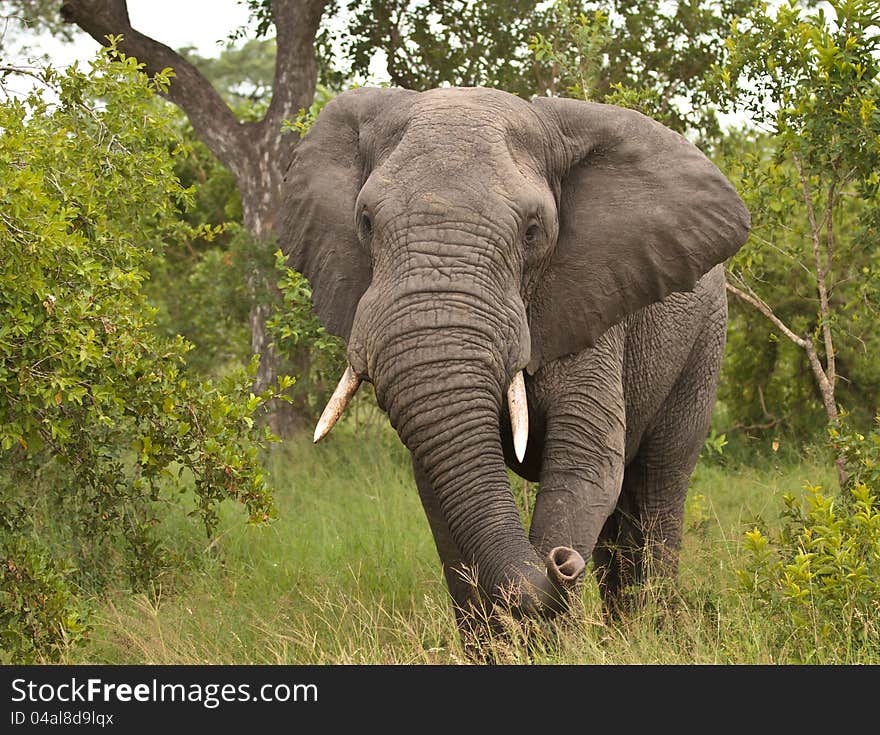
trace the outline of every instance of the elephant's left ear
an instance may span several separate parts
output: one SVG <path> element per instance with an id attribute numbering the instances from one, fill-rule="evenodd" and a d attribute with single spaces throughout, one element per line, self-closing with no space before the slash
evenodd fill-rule
<path id="1" fill-rule="evenodd" d="M 676 291 L 689 291 L 703 274 L 735 253 L 747 239 L 750 222 L 748 211 L 729 181 L 696 147 L 678 134 L 638 112 L 613 106 L 566 99 L 535 99 L 535 103 L 551 128 L 561 131 L 564 150 L 560 158 L 559 233 L 557 247 L 530 304 L 532 351 L 528 370 L 533 373 L 541 364 L 593 345 L 606 330 L 622 318 Z"/>
<path id="2" fill-rule="evenodd" d="M 296 147 L 284 178 L 283 202 L 276 225 L 276 235 L 291 265 L 310 281 L 314 311 L 328 332 L 349 339 L 353 320 L 359 301 L 368 287 L 372 276 L 369 252 L 359 242 L 355 221 L 356 200 L 377 151 L 390 144 L 406 119 L 406 100 L 417 94 L 406 90 L 359 88 L 344 92 L 326 105 L 306 136 Z M 390 110 L 399 116 L 390 122 L 383 117 Z"/>

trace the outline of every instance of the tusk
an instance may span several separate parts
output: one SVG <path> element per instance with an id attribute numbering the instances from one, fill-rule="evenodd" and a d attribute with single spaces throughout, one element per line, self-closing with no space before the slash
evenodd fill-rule
<path id="1" fill-rule="evenodd" d="M 522 462 L 525 455 L 529 432 L 528 419 L 528 407 L 523 372 L 519 371 L 513 379 L 507 393 L 507 398 L 512 430 L 515 453 L 518 461 Z"/>
<path id="2" fill-rule="evenodd" d="M 326 406 L 317 424 L 314 435 L 314 443 L 318 442 L 328 434 L 342 414 L 360 386 L 361 380 L 349 364 Z"/>

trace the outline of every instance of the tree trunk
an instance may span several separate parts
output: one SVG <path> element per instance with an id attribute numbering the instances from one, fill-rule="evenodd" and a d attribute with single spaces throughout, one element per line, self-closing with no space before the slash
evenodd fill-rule
<path id="1" fill-rule="evenodd" d="M 314 43 L 320 21 L 329 0 L 270 0 L 271 17 L 276 30 L 277 50 L 272 99 L 264 118 L 259 121 L 243 122 L 237 119 L 229 107 L 200 71 L 171 48 L 139 32 L 131 26 L 126 0 L 64 0 L 59 9 L 64 22 L 76 24 L 101 44 L 106 44 L 108 35 L 122 35 L 120 48 L 143 63 L 145 72 L 151 75 L 167 67 L 174 69 L 175 76 L 166 96 L 187 115 L 196 134 L 236 178 L 242 201 L 245 227 L 253 237 L 256 248 L 265 249 L 271 244 L 276 206 L 279 201 L 284 167 L 297 140 L 293 135 L 282 136 L 282 121 L 294 118 L 299 109 L 309 107 L 313 101 L 317 77 Z M 250 315 L 251 347 L 262 359 L 254 387 L 257 392 L 276 383 L 281 366 L 266 330 L 266 322 L 270 314 L 275 278 L 256 265 L 247 276 L 247 285 L 253 304 Z M 286 436 L 305 422 L 288 403 L 280 401 L 270 422 L 275 433 Z M 255 263 L 265 260 L 256 256 Z"/>
<path id="2" fill-rule="evenodd" d="M 835 386 L 829 379 L 821 363 L 815 345 L 808 338 L 805 342 L 805 349 L 823 401 L 829 426 L 837 425 L 839 418 L 835 394 Z M 835 463 L 840 490 L 844 490 L 848 477 L 842 457 L 836 457 Z"/>
<path id="3" fill-rule="evenodd" d="M 254 164 L 238 179 L 245 227 L 253 237 L 258 254 L 247 276 L 247 285 L 251 303 L 249 318 L 252 352 L 261 358 L 254 383 L 254 391 L 259 392 L 277 385 L 278 376 L 286 372 L 285 359 L 275 351 L 267 326 L 279 298 L 275 275 L 267 252 L 273 245 L 273 233 L 282 180 L 281 166 L 272 167 L 260 165 L 258 153 Z M 306 426 L 309 418 L 296 403 L 278 401 L 270 408 L 269 425 L 273 432 L 282 437 L 290 436 Z M 279 130 L 277 142 L 269 145 L 276 150 L 274 160 L 281 161 L 285 147 L 289 148 L 296 143 L 289 134 L 283 144 Z"/>

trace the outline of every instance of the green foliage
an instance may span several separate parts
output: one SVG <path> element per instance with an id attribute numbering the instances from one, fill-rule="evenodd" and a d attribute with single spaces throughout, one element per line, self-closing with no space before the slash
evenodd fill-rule
<path id="1" fill-rule="evenodd" d="M 880 216 L 877 170 L 880 165 L 880 82 L 877 61 L 880 2 L 831 2 L 831 14 L 807 11 L 794 2 L 771 10 L 764 4 L 733 24 L 725 49 L 726 58 L 713 72 L 718 100 L 732 110 L 746 110 L 769 135 L 729 135 L 718 150 L 721 164 L 743 196 L 752 215 L 752 238 L 730 263 L 731 281 L 743 290 L 761 298 L 795 334 L 811 342 L 827 369 L 831 334 L 837 373 L 845 379 L 836 384 L 837 400 L 853 409 L 853 419 L 866 426 L 872 417 L 880 387 L 880 370 L 866 357 L 878 349 L 878 220 Z M 786 424 L 802 437 L 822 421 L 822 404 L 806 354 L 749 306 L 733 304 L 729 356 L 724 368 L 731 381 L 719 391 L 725 404 L 737 412 L 737 423 L 743 426 Z M 821 277 L 828 292 L 828 308 L 823 310 L 818 294 Z"/>
<path id="2" fill-rule="evenodd" d="M 710 455 L 723 455 L 724 451 L 724 447 L 728 444 L 727 438 L 725 434 L 718 434 L 715 430 L 711 430 L 704 443 L 704 453 Z"/>
<path id="3" fill-rule="evenodd" d="M 809 14 L 796 2 L 779 7 L 773 16 L 765 5 L 734 24 L 726 44 L 729 57 L 715 72 L 726 94 L 721 98 L 746 109 L 756 123 L 771 127 L 780 149 L 773 163 L 778 165 L 783 153 L 798 157 L 813 184 L 829 179 L 842 187 L 850 184 L 861 200 L 875 205 L 878 192 L 880 156 L 880 126 L 877 52 L 880 48 L 877 26 L 880 21 L 880 3 L 875 1 L 829 2 L 833 14 L 827 17 L 823 9 Z M 779 201 L 777 211 L 785 208 Z"/>
<path id="4" fill-rule="evenodd" d="M 774 142 L 764 135 L 752 140 L 732 133 L 719 148 L 719 158 L 752 213 L 752 234 L 748 243 L 731 262 L 729 280 L 742 288 L 750 288 L 773 307 L 774 313 L 797 334 L 818 339 L 819 322 L 815 270 L 809 221 L 798 176 L 790 158 L 775 162 Z M 827 417 L 805 351 L 788 339 L 758 311 L 731 296 L 727 347 L 719 396 L 728 414 L 718 429 L 732 434 L 736 431 L 757 436 L 771 432 L 797 442 L 816 440 Z M 837 370 L 845 379 L 836 383 L 837 402 L 852 408 L 853 420 L 863 427 L 870 423 L 880 389 L 880 369 L 868 356 L 880 348 L 875 297 L 877 279 L 872 274 L 880 249 L 859 235 L 860 218 L 868 216 L 869 207 L 854 195 L 837 199 L 834 216 L 836 253 L 829 278 Z"/>
<path id="5" fill-rule="evenodd" d="M 335 95 L 326 87 L 320 84 L 316 86 L 315 98 L 308 110 L 301 108 L 299 111 L 296 119 L 292 121 L 284 121 L 282 129 L 296 131 L 300 137 L 304 137 L 317 118 L 320 112 L 323 108 Z"/>
<path id="6" fill-rule="evenodd" d="M 611 40 L 612 32 L 608 13 L 603 10 L 595 10 L 589 15 L 582 13 L 575 15 L 566 0 L 561 0 L 555 4 L 559 14 L 558 26 L 561 36 L 552 41 L 539 33 L 530 39 L 528 47 L 538 62 L 548 61 L 553 64 L 568 96 L 590 99 L 599 85 L 603 67 L 603 52 Z"/>
<path id="7" fill-rule="evenodd" d="M 350 64 L 351 72 L 366 77 L 376 49 L 384 51 L 389 75 L 394 85 L 421 90 L 445 84 L 494 86 L 524 97 L 561 94 L 609 101 L 640 109 L 679 130 L 693 129 L 705 140 L 716 138 L 721 132 L 704 81 L 728 30 L 730 19 L 746 12 L 755 0 L 656 3 L 640 0 L 623 2 L 564 0 L 548 3 L 497 0 L 426 2 L 406 0 L 351 0 L 347 5 L 347 27 L 338 33 L 342 59 L 331 59 L 331 65 Z M 325 17 L 325 31 L 329 26 L 330 12 Z"/>
<path id="8" fill-rule="evenodd" d="M 201 375 L 223 375 L 233 367 L 246 364 L 251 354 L 249 315 L 257 299 L 276 310 L 285 308 L 285 295 L 275 289 L 278 273 L 271 245 L 255 242 L 243 226 L 239 191 L 232 175 L 212 156 L 181 117 L 180 134 L 187 143 L 184 154 L 176 157 L 175 174 L 194 191 L 194 204 L 182 216 L 191 226 L 203 222 L 213 223 L 208 237 L 178 239 L 150 262 L 151 279 L 146 288 L 151 302 L 160 307 L 157 319 L 160 329 L 169 336 L 180 334 L 195 345 L 187 360 L 189 369 Z M 188 54 L 243 119 L 253 119 L 262 115 L 269 100 L 274 66 L 274 39 L 250 40 L 240 48 L 228 47 L 214 60 Z M 295 307 L 295 314 L 277 314 L 274 321 L 285 324 L 285 334 L 275 334 L 288 368 L 297 374 L 297 382 L 289 397 L 301 421 L 311 420 L 317 402 L 326 397 L 323 353 L 328 336 L 319 337 L 314 346 L 309 337 L 317 324 L 309 306 Z M 303 136 L 334 92 L 319 83 L 311 108 L 300 110 L 296 120 L 284 122 L 283 128 Z M 303 319 L 302 325 L 294 325 L 294 319 Z"/>
<path id="9" fill-rule="evenodd" d="M 240 118 L 248 120 L 262 119 L 272 95 L 275 71 L 276 42 L 274 38 L 251 38 L 238 46 L 228 45 L 216 58 L 200 56 L 191 46 L 180 50 L 181 55 L 196 66 L 210 81 L 212 85 L 223 97 Z"/>
<path id="10" fill-rule="evenodd" d="M 804 662 L 821 663 L 854 663 L 876 656 L 880 650 L 880 460 L 880 428 L 867 436 L 845 428 L 832 431 L 832 440 L 840 456 L 845 458 L 849 481 L 843 495 L 825 493 L 820 486 L 806 485 L 804 498 L 784 494 L 783 526 L 778 537 L 770 537 L 756 527 L 745 535 L 745 562 L 738 572 L 741 588 L 753 604 L 772 617 L 778 625 L 779 645 Z"/>
<path id="11" fill-rule="evenodd" d="M 728 62 L 715 70 L 729 103 L 745 107 L 756 123 L 771 127 L 780 150 L 772 162 L 778 165 L 784 154 L 798 156 L 813 186 L 829 180 L 839 187 L 849 186 L 862 202 L 876 207 L 879 179 L 877 171 L 880 166 L 880 89 L 877 58 L 880 42 L 876 29 L 880 19 L 880 3 L 875 1 L 829 2 L 834 14 L 829 18 L 822 10 L 807 14 L 797 2 L 779 7 L 774 17 L 765 5 L 733 25 L 733 32 L 727 40 Z M 876 212 L 871 212 L 870 222 L 875 223 Z M 776 211 L 785 209 L 781 201 Z"/>
<path id="12" fill-rule="evenodd" d="M 249 21 L 254 28 L 254 33 L 257 38 L 262 38 L 266 36 L 274 24 L 270 0 L 238 0 L 238 4 L 246 6 L 250 12 Z M 230 40 L 236 40 L 247 34 L 247 27 L 238 29 L 230 35 Z"/>
<path id="13" fill-rule="evenodd" d="M 756 0 L 709 0 L 657 3 L 650 0 L 629 0 L 613 4 L 614 34 L 605 51 L 608 55 L 602 90 L 607 102 L 622 104 L 636 91 L 646 114 L 681 132 L 690 131 L 700 142 L 716 142 L 723 133 L 715 109 L 715 102 L 707 78 L 728 35 L 731 20 L 746 14 L 756 4 Z"/>
<path id="14" fill-rule="evenodd" d="M 285 257 L 279 249 L 275 254 L 275 265 L 279 278 L 277 285 L 282 297 L 282 303 L 267 323 L 275 346 L 279 351 L 299 357 L 296 365 L 297 383 L 290 396 L 310 420 L 318 416 L 345 367 L 345 345 L 343 340 L 326 332 L 319 322 L 312 309 L 311 290 L 305 277 L 287 266 Z"/>
<path id="15" fill-rule="evenodd" d="M 247 289 L 247 277 L 255 257 L 252 239 L 239 223 L 215 226 L 222 230 L 207 244 L 203 240 L 172 243 L 162 256 L 153 258 L 150 263 L 150 281 L 147 288 L 151 303 L 158 305 L 157 326 L 168 338 L 180 333 L 194 348 L 187 355 L 187 370 L 199 376 L 219 376 L 246 365 L 251 357 L 250 332 L 248 317 L 253 300 Z"/>
<path id="16" fill-rule="evenodd" d="M 555 0 L 548 29 L 531 37 L 529 47 L 538 63 L 536 71 L 541 82 L 539 93 L 560 94 L 614 104 L 636 109 L 680 132 L 692 131 L 703 141 L 716 141 L 722 133 L 706 79 L 718 57 L 718 51 L 729 31 L 728 22 L 754 5 L 754 0 L 742 0 L 730 2 L 666 3 L 659 4 L 645 1 L 576 3 L 571 0 Z"/>
<path id="17" fill-rule="evenodd" d="M 48 31 L 58 35 L 67 40 L 72 40 L 72 29 L 63 22 L 58 11 L 60 4 L 57 0 L 0 0 L 0 20 L 4 21 L 4 27 L 0 34 L 0 51 L 7 45 L 6 35 L 10 30 L 10 26 L 20 25 L 32 32 Z M 7 18 L 14 23 L 5 22 Z"/>
<path id="18" fill-rule="evenodd" d="M 529 48 L 537 61 L 550 65 L 549 80 L 546 88 L 548 93 L 617 105 L 639 111 L 673 128 L 683 128 L 683 123 L 675 109 L 665 102 L 660 89 L 639 79 L 625 75 L 615 80 L 609 63 L 610 55 L 614 50 L 620 51 L 622 40 L 618 35 L 620 31 L 608 9 L 596 9 L 589 13 L 574 13 L 569 0 L 557 0 L 555 7 L 558 17 L 556 21 L 552 40 L 539 33 L 530 39 Z"/>
<path id="19" fill-rule="evenodd" d="M 317 323 L 310 306 L 275 289 L 280 274 L 284 286 L 286 273 L 277 271 L 272 246 L 255 241 L 242 224 L 242 202 L 233 176 L 209 153 L 180 114 L 170 109 L 168 113 L 185 145 L 174 160 L 174 171 L 183 186 L 192 190 L 193 204 L 179 215 L 187 225 L 198 229 L 198 238 L 184 232 L 148 261 L 150 277 L 144 288 L 150 302 L 159 308 L 155 319 L 160 332 L 170 338 L 180 333 L 194 347 L 187 357 L 188 373 L 203 376 L 222 376 L 247 364 L 251 355 L 251 312 L 257 300 L 275 310 L 292 307 L 292 313 L 277 313 L 273 322 L 285 325 L 275 336 L 287 370 L 298 377 L 288 397 L 301 424 L 312 420 L 338 377 L 337 363 L 325 355 L 329 335 L 316 331 Z M 268 103 L 274 64 L 274 39 L 247 42 L 242 48 L 225 48 L 216 60 L 188 54 L 244 120 L 260 116 Z M 296 120 L 285 122 L 285 128 L 303 135 L 326 103 L 335 95 L 326 86 L 318 85 L 310 110 L 301 110 Z"/>
<path id="20" fill-rule="evenodd" d="M 831 444 L 837 455 L 844 461 L 848 474 L 848 482 L 851 487 L 866 486 L 876 493 L 880 491 L 880 415 L 875 420 L 875 429 L 866 435 L 852 428 L 845 420 L 839 425 L 829 430 Z"/>
<path id="21" fill-rule="evenodd" d="M 324 48 L 331 53 L 334 47 L 341 47 L 341 59 L 332 54 L 329 65 L 338 68 L 350 67 L 350 74 L 368 77 L 371 63 L 377 49 L 384 51 L 388 73 L 394 85 L 417 90 L 424 90 L 444 85 L 497 87 L 527 98 L 541 87 L 533 59 L 527 48 L 527 39 L 553 25 L 556 8 L 528 0 L 443 0 L 430 2 L 406 0 L 349 0 L 346 5 L 346 26 L 334 32 L 325 19 L 325 36 L 337 38 L 338 44 L 325 43 Z"/>
<path id="22" fill-rule="evenodd" d="M 4 519 L 0 539 L 17 569 L 33 581 L 34 593 L 53 601 L 38 628 L 75 632 L 58 617 L 67 609 L 62 582 L 69 574 L 22 547 L 32 545 L 35 532 L 62 517 L 66 543 L 52 552 L 72 557 L 81 580 L 103 564 L 113 566 L 120 559 L 100 553 L 107 543 L 125 550 L 123 564 L 133 588 L 146 588 L 169 556 L 154 533 L 165 487 L 193 487 L 196 514 L 210 534 L 217 523 L 217 504 L 228 497 L 241 502 L 253 522 L 266 522 L 274 512 L 259 453 L 271 436 L 254 422 L 264 405 L 291 385 L 290 379 L 258 396 L 249 391 L 256 365 L 232 372 L 217 382 L 187 376 L 185 357 L 191 346 L 181 337 L 163 338 L 155 330 L 155 311 L 145 299 L 147 266 L 168 241 L 214 236 L 214 229 L 190 227 L 177 213 L 193 199 L 174 174 L 174 160 L 182 152 L 166 107 L 156 102 L 155 93 L 171 83 L 170 69 L 147 79 L 137 61 L 118 52 L 115 41 L 85 71 L 73 66 L 64 75 L 47 68 L 40 77 L 57 102 L 37 88 L 25 100 L 9 97 L 0 106 L 0 308 L 7 317 L 0 326 L 0 507 Z M 3 594 L 14 594 L 13 577 L 5 573 Z M 52 649 L 55 633 L 45 633 Z"/>
<path id="23" fill-rule="evenodd" d="M 0 664 L 26 664 L 59 657 L 71 647 L 83 641 L 88 630 L 83 620 L 85 611 L 70 586 L 74 570 L 55 559 L 45 552 L 32 548 L 20 537 L 5 537 L 0 534 Z"/>
<path id="24" fill-rule="evenodd" d="M 264 261 L 263 252 L 252 252 L 253 239 L 249 237 L 242 224 L 242 203 L 237 184 L 231 172 L 218 161 L 195 135 L 182 113 L 169 106 L 166 111 L 183 146 L 174 158 L 174 172 L 183 187 L 192 193 L 190 207 L 176 214 L 200 236 L 195 237 L 186 232 L 168 242 L 162 251 L 154 253 L 148 263 L 150 278 L 145 284 L 145 291 L 151 304 L 157 306 L 156 323 L 161 333 L 169 337 L 179 334 L 194 346 L 187 356 L 187 369 L 203 376 L 220 375 L 247 364 L 251 355 L 249 313 L 254 299 L 246 283 L 255 260 Z M 224 50 L 216 61 L 220 69 L 230 67 Z M 235 87 L 234 75 L 231 71 L 226 81 L 230 89 Z M 241 100 L 240 113 L 246 116 L 249 102 Z M 223 94 L 230 90 L 217 84 Z"/>

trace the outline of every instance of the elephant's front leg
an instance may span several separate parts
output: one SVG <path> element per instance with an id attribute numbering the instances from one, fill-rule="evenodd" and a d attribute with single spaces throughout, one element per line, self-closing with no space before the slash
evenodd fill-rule
<path id="1" fill-rule="evenodd" d="M 585 558 L 589 557 L 606 520 L 615 508 L 623 481 L 625 446 L 625 411 L 622 387 L 622 332 L 612 328 L 593 349 L 548 365 L 536 377 L 535 396 L 546 419 L 546 433 L 539 488 L 530 529 L 530 540 L 541 555 L 556 546 L 571 546 Z"/>

